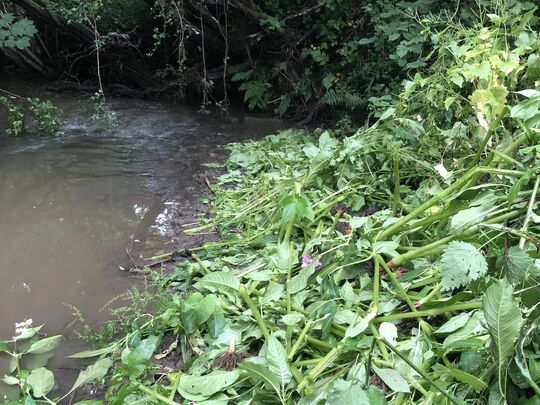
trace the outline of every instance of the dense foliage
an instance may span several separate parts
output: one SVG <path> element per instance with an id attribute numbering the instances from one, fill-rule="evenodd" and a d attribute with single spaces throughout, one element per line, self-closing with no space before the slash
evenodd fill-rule
<path id="1" fill-rule="evenodd" d="M 225 172 L 213 188 L 213 217 L 189 232 L 220 231 L 224 240 L 189 251 L 193 260 L 182 262 L 173 272 L 160 278 L 155 312 L 134 316 L 124 337 L 98 349 L 73 355 L 79 358 L 98 357 L 98 361 L 80 374 L 78 382 L 105 381 L 107 403 L 228 404 L 461 404 L 466 403 L 527 405 L 540 403 L 540 343 L 539 280 L 540 219 L 538 215 L 540 175 L 540 48 L 538 8 L 530 2 L 506 2 L 481 7 L 474 24 L 456 20 L 424 19 L 422 29 L 433 41 L 432 62 L 406 81 L 397 100 L 374 114 L 377 120 L 355 131 L 346 123 L 334 131 L 287 130 L 257 142 L 231 145 Z M 14 366 L 8 382 L 21 387 L 21 401 L 46 398 L 54 378 L 47 369 L 23 370 Z M 25 328 L 26 352 L 47 344 L 36 338 L 36 328 Z M 23 355 L 14 347 L 20 335 L 9 342 L 0 342 L 0 349 L 18 360 Z"/>
<path id="2" fill-rule="evenodd" d="M 369 104 L 381 105 L 390 102 L 402 79 L 431 63 L 432 37 L 422 29 L 421 20 L 462 15 L 462 21 L 470 21 L 470 10 L 466 4 L 427 0 L 401 0 L 397 2 L 370 0 L 359 4 L 353 0 L 271 1 L 256 2 L 229 0 L 188 0 L 156 1 L 95 0 L 82 2 L 77 0 L 43 0 L 36 2 L 22 0 L 15 3 L 36 19 L 41 44 L 32 42 L 33 61 L 42 54 L 57 55 L 53 71 L 45 63 L 29 66 L 45 75 L 95 81 L 102 74 L 111 91 L 119 89 L 117 84 L 134 87 L 157 87 L 165 91 L 199 98 L 204 108 L 212 104 L 226 109 L 231 101 L 243 101 L 249 109 L 273 110 L 276 114 L 308 120 L 314 119 L 319 111 L 333 110 L 366 111 Z M 56 28 L 63 17 L 66 25 L 52 37 L 47 32 L 47 16 L 52 12 L 58 16 L 48 23 Z M 15 23 L 22 26 L 25 19 Z M 16 63 L 25 62 L 15 58 Z"/>

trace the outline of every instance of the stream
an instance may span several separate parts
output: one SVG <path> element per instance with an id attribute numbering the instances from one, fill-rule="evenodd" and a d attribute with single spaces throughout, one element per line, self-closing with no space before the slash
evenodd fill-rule
<path id="1" fill-rule="evenodd" d="M 51 98 L 62 110 L 64 136 L 52 138 L 36 134 L 15 138 L 0 137 L 0 318 L 0 340 L 12 338 L 15 323 L 31 318 L 35 325 L 45 324 L 43 330 L 48 334 L 63 334 L 68 337 L 49 364 L 50 368 L 65 374 L 61 384 L 69 386 L 78 373 L 65 366 L 64 356 L 80 349 L 80 342 L 71 337 L 70 325 L 79 310 L 87 324 L 95 326 L 107 320 L 108 312 L 101 310 L 103 305 L 139 281 L 130 274 L 119 269 L 129 267 L 125 253 L 136 250 L 136 259 L 172 248 L 171 207 L 189 208 L 199 196 L 192 193 L 204 163 L 216 162 L 223 153 L 218 146 L 230 142 L 241 141 L 273 132 L 281 126 L 277 120 L 248 115 L 243 123 L 224 124 L 219 114 L 200 114 L 197 109 L 159 102 L 124 99 L 108 101 L 116 117 L 116 124 L 111 130 L 91 117 L 95 111 L 87 96 L 47 93 L 36 83 L 0 82 L 0 87 L 21 94 Z M 0 378 L 6 373 L 7 361 L 0 359 Z"/>

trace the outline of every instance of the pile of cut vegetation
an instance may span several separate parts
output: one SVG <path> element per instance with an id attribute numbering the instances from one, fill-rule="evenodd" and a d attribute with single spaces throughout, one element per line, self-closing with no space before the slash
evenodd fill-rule
<path id="1" fill-rule="evenodd" d="M 540 290 L 538 190 L 540 179 L 540 41 L 535 7 L 519 2 L 495 13 L 484 13 L 478 26 L 466 28 L 456 23 L 423 22 L 437 44 L 430 68 L 406 82 L 399 103 L 376 116 L 376 122 L 351 134 L 349 128 L 311 133 L 292 129 L 253 143 L 232 145 L 225 173 L 214 188 L 213 219 L 190 232 L 217 229 L 225 236 L 221 242 L 208 244 L 193 251 L 194 261 L 181 263 L 163 282 L 165 294 L 155 315 L 143 317 L 125 338 L 102 350 L 79 355 L 109 357 L 115 362 L 106 397 L 111 403 L 282 404 L 448 404 L 481 403 L 540 404 Z M 164 366 L 167 357 L 178 360 L 173 367 Z M 163 335 L 170 342 L 158 348 Z"/>
<path id="2" fill-rule="evenodd" d="M 379 114 L 375 123 L 350 134 L 348 128 L 312 133 L 291 129 L 257 142 L 232 145 L 226 173 L 214 188 L 213 219 L 191 232 L 217 228 L 225 236 L 222 242 L 204 245 L 193 254 L 195 261 L 181 264 L 165 281 L 173 295 L 163 300 L 161 311 L 134 334 L 154 335 L 130 344 L 128 335 L 110 397 L 174 403 L 180 399 L 200 404 L 301 403 L 454 403 L 475 402 L 530 404 L 540 401 L 539 269 L 538 256 L 540 218 L 537 214 L 540 159 L 540 47 L 536 9 L 518 4 L 496 14 L 486 13 L 480 25 L 468 29 L 452 22 L 439 33 L 436 22 L 424 22 L 437 45 L 430 69 L 405 83 L 400 103 Z M 174 337 L 174 350 L 182 355 L 180 369 L 165 371 L 159 366 L 146 366 L 163 333 Z M 133 365 L 131 356 L 142 361 Z M 144 351 L 148 356 L 132 356 Z"/>

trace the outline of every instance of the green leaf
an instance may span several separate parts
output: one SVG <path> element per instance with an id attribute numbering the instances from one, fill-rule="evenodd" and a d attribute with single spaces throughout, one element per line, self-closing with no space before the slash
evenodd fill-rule
<path id="1" fill-rule="evenodd" d="M 296 275 L 289 280 L 286 285 L 288 293 L 295 294 L 303 290 L 307 285 L 310 276 L 315 272 L 315 267 L 316 265 L 313 261 L 312 263 L 300 270 L 297 275 Z"/>
<path id="2" fill-rule="evenodd" d="M 53 389 L 54 385 L 54 376 L 52 372 L 44 367 L 42 367 L 32 371 L 26 380 L 26 383 L 32 387 L 33 394 L 35 398 L 40 398 L 46 395 Z"/>
<path id="3" fill-rule="evenodd" d="M 448 369 L 453 377 L 457 380 L 472 387 L 474 390 L 478 391 L 486 389 L 488 385 L 486 383 L 475 376 L 459 369 L 453 366 L 449 366 Z"/>
<path id="4" fill-rule="evenodd" d="M 399 246 L 399 243 L 392 241 L 385 241 L 381 242 L 377 242 L 373 243 L 372 248 L 373 252 L 382 254 L 386 254 L 390 256 L 397 256 L 397 254 L 396 250 Z"/>
<path id="5" fill-rule="evenodd" d="M 449 321 L 448 321 L 435 331 L 436 334 L 450 333 L 455 331 L 464 326 L 468 321 L 472 314 L 472 312 L 467 313 L 462 313 L 456 316 L 451 317 Z"/>
<path id="6" fill-rule="evenodd" d="M 452 290 L 466 285 L 470 282 L 479 278 L 486 274 L 488 268 L 487 263 L 481 252 L 471 244 L 459 241 L 452 241 L 445 249 L 441 259 L 442 286 L 441 290 L 444 291 Z"/>
<path id="7" fill-rule="evenodd" d="M 26 353 L 32 353 L 36 354 L 48 352 L 53 350 L 63 339 L 62 335 L 57 335 L 42 339 L 32 344 Z"/>
<path id="8" fill-rule="evenodd" d="M 517 246 L 513 246 L 506 250 L 504 256 L 502 256 L 500 263 L 505 275 L 512 284 L 518 285 L 530 279 L 536 279 L 538 275 L 538 269 L 533 259 L 523 250 Z"/>
<path id="9" fill-rule="evenodd" d="M 216 393 L 221 391 L 235 383 L 238 379 L 240 375 L 240 371 L 236 370 L 230 371 L 215 370 L 208 374 L 204 375 L 194 375 L 182 374 L 180 378 L 179 387 L 183 390 L 194 395 L 201 395 L 207 398 L 210 397 Z"/>
<path id="10" fill-rule="evenodd" d="M 345 334 L 345 337 L 350 337 L 350 338 L 358 336 L 359 334 L 363 332 L 368 328 L 369 324 L 369 320 L 366 316 L 366 318 L 362 318 L 358 321 L 348 327 Z"/>
<path id="11" fill-rule="evenodd" d="M 70 394 L 78 388 L 93 381 L 102 379 L 107 373 L 109 369 L 113 363 L 110 358 L 104 358 L 99 360 L 95 363 L 87 367 L 86 369 L 81 371 L 69 392 Z"/>
<path id="12" fill-rule="evenodd" d="M 409 393 L 410 391 L 409 385 L 407 381 L 400 373 L 395 370 L 387 368 L 379 368 L 373 365 L 372 367 L 374 372 L 378 375 L 389 388 L 395 392 Z"/>
<path id="13" fill-rule="evenodd" d="M 519 308 L 513 297 L 513 288 L 505 278 L 497 281 L 488 288 L 483 298 L 483 309 L 486 322 L 486 326 L 492 338 L 498 362 L 500 368 L 505 361 L 513 355 L 514 351 L 514 344 L 519 335 L 522 319 L 521 313 Z"/>
<path id="14" fill-rule="evenodd" d="M 280 386 L 280 382 L 277 376 L 273 373 L 265 366 L 248 361 L 244 361 L 238 366 L 244 370 L 248 373 L 250 377 L 257 381 L 262 381 L 268 389 L 274 389 L 279 396 L 281 395 Z"/>
<path id="15" fill-rule="evenodd" d="M 236 276 L 228 272 L 221 271 L 217 272 L 213 272 L 202 277 L 197 284 L 212 291 L 219 291 L 223 289 L 228 290 L 238 291 L 240 287 L 240 280 Z"/>
<path id="16" fill-rule="evenodd" d="M 281 386 L 284 387 L 292 380 L 292 376 L 287 359 L 287 354 L 283 346 L 275 336 L 276 335 L 272 334 L 269 339 L 267 343 L 267 351 L 266 355 L 269 366 L 270 371 L 276 375 L 277 375 L 281 383 Z"/>
<path id="17" fill-rule="evenodd" d="M 18 385 L 20 381 L 19 379 L 13 376 L 7 376 L 7 375 L 2 378 L 2 380 L 3 382 L 8 385 Z"/>

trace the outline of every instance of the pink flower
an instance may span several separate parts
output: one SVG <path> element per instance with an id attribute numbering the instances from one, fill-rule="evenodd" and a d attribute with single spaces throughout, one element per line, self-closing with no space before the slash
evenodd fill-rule
<path id="1" fill-rule="evenodd" d="M 421 301 L 418 301 L 414 304 L 415 308 L 419 309 L 417 308 L 420 308 L 422 306 L 422 302 Z"/>
<path id="2" fill-rule="evenodd" d="M 312 256 L 308 254 L 304 254 L 302 257 L 302 260 L 301 267 L 304 268 L 312 264 L 313 260 Z M 315 268 L 317 271 L 321 269 L 322 267 L 322 265 L 319 261 L 315 266 Z"/>
<path id="3" fill-rule="evenodd" d="M 313 259 L 312 258 L 309 254 L 304 254 L 302 257 L 302 262 L 301 266 L 302 268 L 306 267 L 311 264 Z"/>

